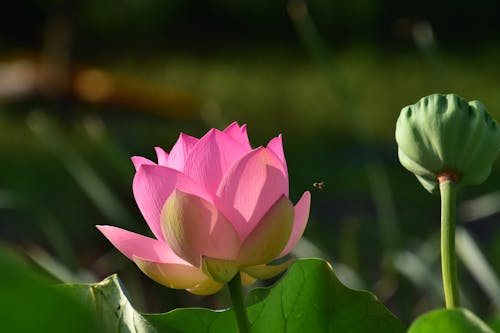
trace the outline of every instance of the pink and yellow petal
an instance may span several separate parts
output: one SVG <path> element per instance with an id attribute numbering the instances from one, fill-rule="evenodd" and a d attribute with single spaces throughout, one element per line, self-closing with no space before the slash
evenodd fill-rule
<path id="1" fill-rule="evenodd" d="M 214 280 L 221 283 L 226 283 L 230 281 L 236 274 L 239 270 L 237 264 L 233 261 L 207 257 L 208 256 L 203 256 L 201 262 L 201 269 L 203 273 L 210 277 Z"/>
<path id="2" fill-rule="evenodd" d="M 235 163 L 224 177 L 217 191 L 216 205 L 228 219 L 232 222 L 242 239 L 246 238 L 255 227 L 270 208 L 281 196 L 288 194 L 288 179 L 282 170 L 281 161 L 277 158 L 275 154 L 266 148 L 260 147 L 247 154 Z"/>
<path id="3" fill-rule="evenodd" d="M 143 164 L 139 169 L 136 174 L 133 181 L 133 190 L 136 202 L 149 227 L 157 239 L 162 240 L 164 239 L 160 224 L 160 217 L 161 211 L 167 199 L 176 187 L 185 192 L 197 195 L 209 201 L 212 200 L 210 195 L 190 178 L 176 170 L 161 166 Z"/>
<path id="4" fill-rule="evenodd" d="M 211 279 L 207 279 L 207 280 L 203 282 L 192 288 L 186 290 L 193 294 L 202 296 L 215 294 L 225 286 L 225 285 L 226 284 L 217 282 Z"/>
<path id="5" fill-rule="evenodd" d="M 293 226 L 294 214 L 294 209 L 293 205 L 289 199 L 283 195 L 268 211 L 254 229 L 243 242 L 237 260 L 239 267 L 251 266 L 268 263 L 277 258 L 287 243 L 289 239 Z"/>
<path id="6" fill-rule="evenodd" d="M 166 263 L 162 263 L 151 261 L 135 256 L 134 256 L 133 260 L 142 271 L 149 277 L 160 284 L 175 289 L 189 289 L 194 288 L 204 282 L 209 278 L 200 271 L 199 269 L 188 264 Z"/>
<path id="7" fill-rule="evenodd" d="M 201 256 L 206 256 L 221 259 L 230 260 L 234 260 L 238 253 L 241 243 L 238 234 L 231 223 L 209 202 L 195 195 L 185 193 L 179 190 L 174 190 L 164 205 L 161 216 L 161 223 L 164 236 L 169 245 L 177 255 L 186 260 L 196 267 L 200 267 L 200 262 Z"/>
<path id="8" fill-rule="evenodd" d="M 287 244 L 278 257 L 282 257 L 289 253 L 297 244 L 301 238 L 305 230 L 308 221 L 310 209 L 311 196 L 309 191 L 306 191 L 298 202 L 295 206 L 294 211 L 294 222 L 292 231 L 290 237 Z"/>

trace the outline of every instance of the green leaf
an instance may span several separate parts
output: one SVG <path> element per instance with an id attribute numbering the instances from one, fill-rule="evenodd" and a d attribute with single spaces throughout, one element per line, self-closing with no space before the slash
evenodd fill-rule
<path id="1" fill-rule="evenodd" d="M 474 314 L 468 310 L 460 308 L 454 309 L 439 309 L 426 313 L 415 320 L 407 333 L 432 333 L 436 332 L 457 333 L 494 333 L 494 331 L 490 328 Z"/>
<path id="2" fill-rule="evenodd" d="M 81 303 L 63 292 L 47 279 L 30 268 L 20 257 L 4 247 L 0 246 L 0 265 L 1 269 L 0 280 L 0 312 L 1 316 L 0 331 L 8 333 L 15 332 L 26 332 L 77 333 L 100 332 L 92 315 Z"/>
<path id="3" fill-rule="evenodd" d="M 250 300 L 256 302 L 248 308 L 253 332 L 330 332 L 341 333 L 376 332 L 391 333 L 404 332 L 405 330 L 401 322 L 380 303 L 373 294 L 363 291 L 357 291 L 347 288 L 339 281 L 330 265 L 326 261 L 318 259 L 302 259 L 293 264 L 286 275 L 274 286 L 265 295 L 265 291 L 257 290 L 250 295 Z"/>
<path id="4" fill-rule="evenodd" d="M 177 309 L 164 314 L 146 314 L 145 316 L 148 320 L 159 332 L 174 333 L 233 333 L 237 332 L 237 324 L 232 310 L 225 310 L 219 311 L 200 308 L 186 308 L 184 309 Z M 252 331 L 252 333 L 257 333 L 257 331 Z"/>
<path id="5" fill-rule="evenodd" d="M 327 262 L 319 259 L 303 259 L 294 263 L 284 277 L 271 288 L 259 288 L 252 291 L 248 298 L 248 311 L 253 333 L 284 332 L 291 333 L 295 332 L 322 333 L 328 332 L 341 333 L 378 333 L 403 333 L 405 329 L 399 320 L 393 315 L 369 292 L 352 290 L 342 285 Z M 154 332 L 153 326 L 157 332 L 178 333 L 190 332 L 203 333 L 236 333 L 236 323 L 232 310 L 217 311 L 197 308 L 178 309 L 162 314 L 139 314 L 130 305 L 116 276 L 113 276 L 98 284 L 90 285 L 74 285 L 70 287 L 89 302 L 95 302 L 97 311 L 104 311 L 103 318 L 110 317 L 116 331 L 123 332 L 116 328 L 124 327 L 130 330 L 125 332 Z M 148 326 L 144 319 L 148 320 L 152 326 Z"/>
<path id="6" fill-rule="evenodd" d="M 128 333 L 156 333 L 156 330 L 146 321 L 142 315 L 133 308 L 128 299 L 124 288 L 116 274 L 115 274 L 100 282 L 92 284 L 65 284 L 63 287 L 66 291 L 80 299 L 90 308 L 95 310 L 100 320 L 101 325 L 109 332 Z"/>

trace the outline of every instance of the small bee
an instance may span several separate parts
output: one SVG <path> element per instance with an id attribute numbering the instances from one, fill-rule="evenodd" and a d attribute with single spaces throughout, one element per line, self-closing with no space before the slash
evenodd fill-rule
<path id="1" fill-rule="evenodd" d="M 324 185 L 325 185 L 324 181 L 318 181 L 320 182 L 315 182 L 313 183 L 313 187 L 319 189 L 319 190 L 323 190 L 324 189 Z"/>

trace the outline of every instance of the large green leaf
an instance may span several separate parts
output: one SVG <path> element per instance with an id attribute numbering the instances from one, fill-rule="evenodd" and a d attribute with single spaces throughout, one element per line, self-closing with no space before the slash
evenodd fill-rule
<path id="1" fill-rule="evenodd" d="M 253 332 L 330 332 L 341 333 L 374 332 L 393 333 L 405 331 L 401 322 L 380 303 L 373 294 L 363 291 L 355 291 L 344 286 L 335 275 L 331 267 L 326 261 L 318 259 L 304 259 L 296 262 L 282 279 L 268 291 L 257 290 L 250 296 L 250 300 L 260 299 L 249 307 L 249 314 Z"/>
<path id="2" fill-rule="evenodd" d="M 400 333 L 405 331 L 401 322 L 388 311 L 371 293 L 352 290 L 342 285 L 327 262 L 319 259 L 303 259 L 293 264 L 286 275 L 272 287 L 256 289 L 251 292 L 248 299 L 248 311 L 253 333 L 284 332 L 296 332 L 323 333 L 327 332 L 342 333 L 359 333 L 363 332 Z M 73 285 L 68 288 L 76 290 L 82 298 L 86 298 L 87 302 L 94 303 L 97 310 L 105 312 L 117 332 L 154 332 L 153 326 L 157 332 L 188 333 L 231 333 L 236 332 L 236 323 L 231 310 L 217 311 L 197 308 L 179 309 L 163 314 L 139 314 L 129 304 L 116 277 L 112 276 L 100 283 L 91 285 Z M 144 317 L 148 320 L 152 327 L 145 322 Z"/>
<path id="3" fill-rule="evenodd" d="M 156 333 L 156 331 L 132 306 L 127 297 L 125 290 L 116 274 L 107 278 L 100 282 L 92 284 L 67 284 L 63 286 L 68 292 L 80 299 L 96 312 L 105 331 L 121 333 Z"/>
<path id="4" fill-rule="evenodd" d="M 494 333 L 494 331 L 490 328 L 476 316 L 471 312 L 465 309 L 459 308 L 454 309 L 440 309 L 429 312 L 416 319 L 409 329 L 408 333 L 432 333 L 436 332 L 457 333 Z"/>
<path id="5" fill-rule="evenodd" d="M 0 332 L 11 333 L 23 332 L 78 333 L 98 332 L 92 314 L 79 302 L 55 287 L 51 281 L 38 274 L 25 263 L 20 257 L 4 247 L 0 245 Z"/>

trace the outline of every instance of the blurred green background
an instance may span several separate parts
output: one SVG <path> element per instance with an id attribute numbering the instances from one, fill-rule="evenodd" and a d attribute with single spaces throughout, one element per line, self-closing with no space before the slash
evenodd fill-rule
<path id="1" fill-rule="evenodd" d="M 480 99 L 496 119 L 500 119 L 500 3 L 486 0 L 468 1 L 311 0 L 269 1 L 230 0 L 190 1 L 174 0 L 110 1 L 28 0 L 2 3 L 0 17 L 0 241 L 28 257 L 32 266 L 58 282 L 93 282 L 117 271 L 131 295 L 133 304 L 141 311 L 165 311 L 181 306 L 224 307 L 224 296 L 199 297 L 161 287 L 148 279 L 95 229 L 95 224 L 110 224 L 145 234 L 150 234 L 133 199 L 131 185 L 134 172 L 129 156 L 136 155 L 154 158 L 154 145 L 170 150 L 180 131 L 199 137 L 212 127 L 223 128 L 233 121 L 248 124 L 250 139 L 255 148 L 282 132 L 290 175 L 291 195 L 294 202 L 304 190 L 312 190 L 313 200 L 308 228 L 296 255 L 329 257 L 342 280 L 351 287 L 371 290 L 406 323 L 424 311 L 443 305 L 439 259 L 439 197 L 429 195 L 409 172 L 400 167 L 393 133 L 400 108 L 434 92 L 454 92 L 467 99 Z M 464 305 L 488 320 L 500 312 L 500 172 L 497 162 L 486 184 L 465 189 L 460 196 L 458 246 L 460 276 Z"/>

